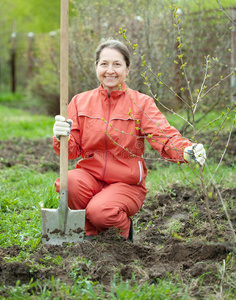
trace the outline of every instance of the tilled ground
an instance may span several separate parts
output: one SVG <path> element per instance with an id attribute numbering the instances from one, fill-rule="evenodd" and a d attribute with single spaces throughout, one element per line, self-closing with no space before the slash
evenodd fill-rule
<path id="1" fill-rule="evenodd" d="M 223 290 L 230 287 L 230 281 L 222 281 L 221 267 L 223 263 L 229 261 L 229 257 L 234 255 L 236 246 L 232 242 L 232 235 L 223 209 L 214 190 L 210 200 L 210 214 L 213 220 L 214 232 L 211 231 L 206 209 L 204 196 L 198 191 L 188 189 L 177 185 L 171 187 L 171 192 L 162 194 L 158 193 L 151 199 L 147 198 L 141 210 L 133 217 L 133 221 L 135 230 L 134 243 L 127 241 L 118 235 L 113 228 L 99 235 L 96 239 L 73 245 L 53 246 L 43 245 L 31 255 L 28 261 L 14 262 L 6 262 L 5 257 L 15 257 L 23 250 L 19 246 L 13 245 L 6 249 L 0 248 L 0 287 L 4 282 L 5 286 L 14 286 L 19 279 L 21 284 L 29 282 L 31 278 L 40 280 L 49 279 L 53 276 L 68 284 L 73 284 L 76 278 L 82 274 L 92 280 L 103 284 L 105 290 L 109 291 L 111 281 L 118 272 L 124 280 L 134 280 L 140 284 L 144 282 L 153 283 L 159 278 L 165 278 L 177 274 L 183 283 L 188 284 L 192 296 L 202 298 L 207 293 L 213 293 L 217 286 L 221 285 Z M 9 167 L 20 164 L 37 166 L 39 172 L 45 172 L 52 170 L 57 171 L 59 167 L 58 158 L 52 148 L 50 139 L 43 141 L 26 141 L 20 140 L 0 142 L 1 155 L 0 168 Z M 236 226 L 236 213 L 235 209 L 236 189 L 221 189 L 222 198 L 226 201 L 229 215 L 234 229 Z M 226 162 L 230 165 L 235 154 L 235 147 L 230 146 Z M 229 267 L 225 265 L 225 271 L 236 272 L 236 263 L 231 263 Z M 4 291 L 0 292 L 0 296 L 5 296 Z M 58 257 L 64 258 L 58 262 Z M 55 258 L 49 260 L 48 257 Z"/>
<path id="2" fill-rule="evenodd" d="M 204 287 L 210 292 L 214 292 L 216 285 L 221 284 L 220 270 L 224 260 L 235 252 L 235 247 L 231 242 L 232 237 L 224 214 L 219 203 L 215 200 L 210 206 L 211 215 L 214 221 L 215 233 L 211 232 L 204 203 L 201 196 L 194 191 L 185 190 L 181 187 L 175 186 L 172 194 L 161 194 L 152 199 L 148 199 L 138 214 L 133 218 L 136 231 L 133 244 L 121 237 L 112 229 L 99 235 L 96 239 L 72 245 L 54 246 L 42 245 L 39 250 L 35 251 L 27 261 L 7 263 L 4 258 L 17 256 L 22 249 L 14 245 L 7 249 L 0 248 L 0 286 L 4 281 L 7 286 L 16 284 L 17 280 L 21 280 L 21 284 L 29 282 L 31 278 L 43 280 L 53 277 L 69 284 L 73 284 L 74 280 L 82 274 L 92 280 L 103 284 L 104 288 L 109 291 L 111 281 L 117 272 L 126 280 L 134 280 L 140 284 L 144 282 L 155 283 L 157 279 L 176 274 L 187 284 L 195 279 L 195 285 L 191 290 L 192 295 L 202 297 L 205 292 Z M 225 200 L 230 199 L 236 201 L 236 188 L 222 191 Z M 231 221 L 236 227 L 236 211 L 229 210 Z M 229 272 L 236 272 L 236 265 L 232 264 Z M 222 288 L 229 288 L 227 282 Z M 193 207 L 198 214 L 193 214 Z M 55 258 L 54 263 L 52 258 L 48 261 L 48 257 Z M 57 262 L 59 256 L 63 259 Z M 203 282 L 198 278 L 202 277 Z"/>
<path id="3" fill-rule="evenodd" d="M 59 170 L 59 160 L 57 154 L 54 152 L 52 144 L 52 137 L 44 140 L 36 140 L 34 141 L 17 138 L 12 140 L 2 141 L 0 139 L 0 168 L 15 166 L 15 165 L 22 164 L 26 166 L 34 166 L 37 171 L 42 172 L 46 172 L 50 170 L 57 171 Z M 227 144 L 228 139 L 228 135 L 221 134 L 214 143 L 207 154 L 209 158 L 213 158 L 215 161 L 219 161 L 224 151 Z M 231 165 L 235 164 L 236 144 L 236 131 L 232 132 L 230 142 L 227 148 L 226 154 L 224 156 L 224 164 Z M 159 160 L 159 154 L 153 151 L 146 156 L 150 159 L 145 160 L 148 168 L 154 168 L 155 163 Z M 69 166 L 74 167 L 76 162 L 75 160 L 69 161 Z M 201 136 L 201 140 L 208 140 L 208 137 Z"/>

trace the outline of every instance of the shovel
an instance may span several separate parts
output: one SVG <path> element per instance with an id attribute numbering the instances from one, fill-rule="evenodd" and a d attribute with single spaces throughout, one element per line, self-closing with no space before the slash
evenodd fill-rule
<path id="1" fill-rule="evenodd" d="M 68 136 L 61 136 L 60 139 L 60 203 L 58 209 L 50 209 L 42 208 L 41 211 L 42 221 L 41 225 L 42 237 L 43 244 L 61 245 L 65 242 L 68 243 L 78 243 L 84 239 L 85 210 L 71 210 L 67 205 L 68 183 Z M 69 46 L 68 31 L 68 20 L 69 0 L 61 0 L 61 18 L 60 53 L 60 114 L 67 119 L 68 117 L 68 50 Z"/>

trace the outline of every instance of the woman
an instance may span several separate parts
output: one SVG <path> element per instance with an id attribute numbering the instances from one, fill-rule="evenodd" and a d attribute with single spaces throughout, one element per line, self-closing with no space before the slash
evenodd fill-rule
<path id="1" fill-rule="evenodd" d="M 182 163 L 193 159 L 203 165 L 205 158 L 205 151 L 202 144 L 194 145 L 188 140 L 183 138 L 177 130 L 169 125 L 166 119 L 156 106 L 152 98 L 126 87 L 125 81 L 130 71 L 130 57 L 127 47 L 121 42 L 114 40 L 107 40 L 99 45 L 96 52 L 96 69 L 97 77 L 101 84 L 98 88 L 74 96 L 69 105 L 68 112 L 70 120 L 66 120 L 61 116 L 55 116 L 53 145 L 56 152 L 60 156 L 60 135 L 69 135 L 69 160 L 82 156 L 75 169 L 68 172 L 68 207 L 74 210 L 86 209 L 85 233 L 88 239 L 111 227 L 118 228 L 122 236 L 132 241 L 132 222 L 130 217 L 137 213 L 141 207 L 146 195 L 145 180 L 147 171 L 143 157 L 144 153 L 144 138 L 146 138 L 153 148 L 157 150 L 164 159 Z M 60 191 L 60 178 L 55 181 L 56 191 Z"/>

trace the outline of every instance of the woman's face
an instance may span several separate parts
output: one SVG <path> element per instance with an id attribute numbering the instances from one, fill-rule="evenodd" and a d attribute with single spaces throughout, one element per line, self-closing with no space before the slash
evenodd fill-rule
<path id="1" fill-rule="evenodd" d="M 105 48 L 101 51 L 98 63 L 96 67 L 97 76 L 99 81 L 100 81 L 103 86 L 103 88 L 108 90 L 108 94 L 109 93 L 114 90 L 119 90 L 120 88 L 119 86 L 123 83 L 125 79 L 128 75 L 130 67 L 127 67 L 126 64 L 123 54 L 121 54 L 118 50 L 109 48 Z"/>

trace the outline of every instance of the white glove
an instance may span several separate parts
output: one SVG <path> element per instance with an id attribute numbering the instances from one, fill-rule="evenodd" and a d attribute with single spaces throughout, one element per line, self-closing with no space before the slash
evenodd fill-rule
<path id="1" fill-rule="evenodd" d="M 67 121 L 63 116 L 59 115 L 56 115 L 55 118 L 55 122 L 53 127 L 53 131 L 54 135 L 59 142 L 60 140 L 60 136 L 68 136 L 68 140 L 69 138 L 71 129 L 73 121 L 69 119 Z"/>
<path id="2" fill-rule="evenodd" d="M 204 164 L 206 160 L 206 152 L 202 144 L 194 144 L 191 146 L 189 146 L 184 149 L 184 159 L 189 162 L 194 161 L 195 163 L 199 163 L 200 165 L 204 165 Z"/>

